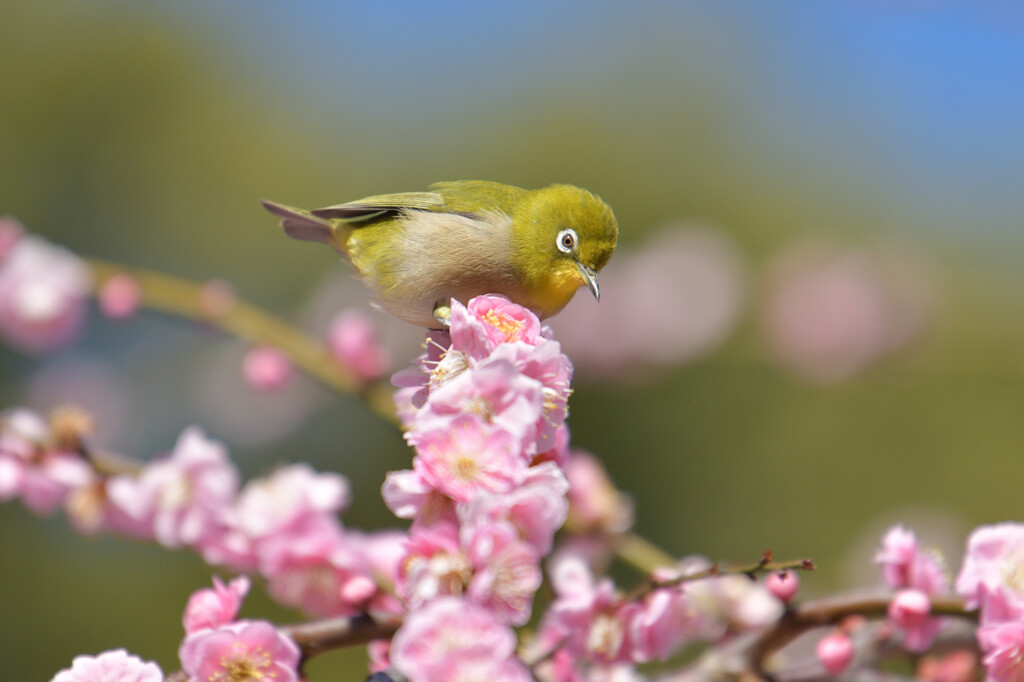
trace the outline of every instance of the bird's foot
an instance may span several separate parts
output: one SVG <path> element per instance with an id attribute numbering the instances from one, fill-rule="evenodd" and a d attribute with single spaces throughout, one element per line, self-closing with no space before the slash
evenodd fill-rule
<path id="1" fill-rule="evenodd" d="M 442 330 L 446 330 L 450 328 L 451 320 L 451 310 L 450 299 L 438 300 L 434 305 L 432 312 L 434 318 L 443 325 Z"/>

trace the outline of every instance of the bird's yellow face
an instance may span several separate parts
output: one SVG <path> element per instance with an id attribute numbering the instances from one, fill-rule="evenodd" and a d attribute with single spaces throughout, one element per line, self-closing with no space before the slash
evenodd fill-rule
<path id="1" fill-rule="evenodd" d="M 579 287 L 586 286 L 597 299 L 600 291 L 596 274 L 609 260 L 616 246 L 618 233 L 617 223 L 610 207 L 599 198 L 580 188 L 564 185 L 555 185 L 530 193 L 515 213 L 512 227 L 513 241 L 513 258 L 535 303 L 546 315 L 553 314 L 565 306 Z"/>

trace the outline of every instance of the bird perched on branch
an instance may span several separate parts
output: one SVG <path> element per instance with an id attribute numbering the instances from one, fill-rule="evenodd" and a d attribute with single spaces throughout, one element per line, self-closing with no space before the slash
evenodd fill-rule
<path id="1" fill-rule="evenodd" d="M 599 299 L 597 272 L 607 263 L 617 243 L 618 227 L 611 208 L 592 193 L 570 185 L 554 185 L 534 191 L 487 181 L 457 181 L 432 184 L 429 191 L 380 195 L 309 211 L 262 200 L 263 207 L 280 218 L 285 232 L 293 238 L 326 243 L 346 256 L 382 307 L 400 319 L 429 328 L 447 327 L 452 299 L 465 303 L 474 296 L 491 293 L 503 295 L 536 313 L 542 319 L 561 311 L 580 286 L 585 286 Z"/>

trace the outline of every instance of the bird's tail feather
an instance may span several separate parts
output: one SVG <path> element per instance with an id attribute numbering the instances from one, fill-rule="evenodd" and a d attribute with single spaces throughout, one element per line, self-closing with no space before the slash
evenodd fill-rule
<path id="1" fill-rule="evenodd" d="M 291 207 L 267 200 L 261 199 L 260 202 L 266 210 L 281 219 L 281 225 L 287 235 L 295 239 L 323 243 L 331 243 L 332 228 L 329 221 L 315 216 L 304 210 Z"/>

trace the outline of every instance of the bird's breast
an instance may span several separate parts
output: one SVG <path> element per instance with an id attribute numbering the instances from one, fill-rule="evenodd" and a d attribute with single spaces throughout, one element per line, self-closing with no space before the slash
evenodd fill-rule
<path id="1" fill-rule="evenodd" d="M 523 299 L 522 283 L 512 264 L 511 218 L 499 212 L 471 215 L 411 210 L 394 220 L 353 230 L 349 242 L 349 255 L 360 274 L 373 291 L 378 302 L 395 316 L 421 326 L 436 326 L 432 311 L 436 302 L 451 298 L 464 302 L 475 296 L 488 293 L 501 293 L 514 300 Z"/>

